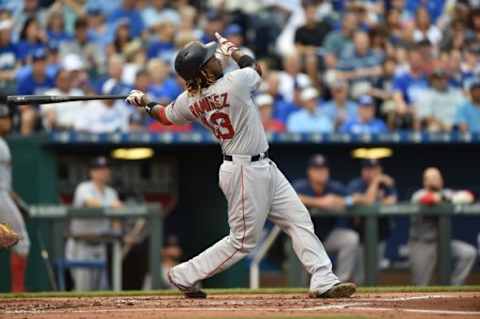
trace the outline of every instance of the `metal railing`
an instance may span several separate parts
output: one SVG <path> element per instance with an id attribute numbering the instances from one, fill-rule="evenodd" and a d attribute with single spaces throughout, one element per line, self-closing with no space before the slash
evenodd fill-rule
<path id="1" fill-rule="evenodd" d="M 315 217 L 321 216 L 328 217 L 360 217 L 365 218 L 364 229 L 365 241 L 364 245 L 365 267 L 365 281 L 367 285 L 375 285 L 378 281 L 378 218 L 388 216 L 402 216 L 415 215 L 436 216 L 438 224 L 438 238 L 437 242 L 438 250 L 438 265 L 439 279 L 441 284 L 448 285 L 451 272 L 450 259 L 451 261 L 451 250 L 450 246 L 451 236 L 451 224 L 450 217 L 457 215 L 476 215 L 480 216 L 480 204 L 465 205 L 463 204 L 443 204 L 430 207 L 411 203 L 399 203 L 401 204 L 388 205 L 356 206 L 341 212 L 334 212 L 317 209 L 310 209 L 311 215 Z M 280 233 L 280 227 L 274 226 L 264 242 L 262 242 L 252 260 L 250 267 L 250 288 L 259 288 L 260 278 L 260 274 L 259 267 L 260 263 Z M 303 271 L 300 263 L 295 258 L 295 262 L 290 262 L 289 273 L 289 278 L 297 278 L 289 281 L 299 285 L 303 284 L 298 278 Z"/>
<path id="2" fill-rule="evenodd" d="M 69 206 L 49 205 L 35 205 L 30 207 L 29 214 L 30 218 L 37 221 L 50 224 L 52 231 L 50 235 L 53 242 L 51 254 L 58 260 L 64 258 L 65 250 L 65 221 L 74 218 L 105 218 L 112 219 L 143 218 L 148 219 L 148 224 L 150 235 L 149 267 L 152 280 L 152 289 L 158 289 L 162 287 L 161 252 L 163 236 L 163 211 L 160 205 L 156 204 L 150 204 L 148 205 L 129 205 L 119 208 L 81 208 Z M 113 280 L 112 285 L 115 291 L 121 290 L 122 264 L 122 245 L 121 238 L 113 236 L 109 241 L 113 242 L 112 271 Z"/>

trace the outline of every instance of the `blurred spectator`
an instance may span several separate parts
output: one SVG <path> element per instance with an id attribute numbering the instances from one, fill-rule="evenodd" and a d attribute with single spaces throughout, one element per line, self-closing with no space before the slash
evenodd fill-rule
<path id="1" fill-rule="evenodd" d="M 176 31 L 177 24 L 171 21 L 160 21 L 152 26 L 153 34 L 153 38 L 148 46 L 147 55 L 148 59 L 155 58 L 161 58 L 167 61 L 173 60 L 173 57 L 175 48 L 174 43 L 174 39 Z"/>
<path id="2" fill-rule="evenodd" d="M 350 119 L 345 122 L 345 123 L 340 129 L 341 133 L 358 134 L 378 134 L 387 133 L 388 131 L 387 127 L 383 121 L 375 117 L 375 108 L 374 101 L 372 97 L 367 95 L 363 95 L 358 100 L 358 116 Z"/>
<path id="3" fill-rule="evenodd" d="M 108 78 L 104 83 L 110 83 L 111 87 L 115 86 L 116 90 L 121 94 L 127 94 L 131 88 L 124 82 L 125 71 L 124 73 L 125 67 L 125 59 L 120 55 L 114 55 L 109 58 L 108 63 Z"/>
<path id="4" fill-rule="evenodd" d="M 358 90 L 368 91 L 372 82 L 376 81 L 382 74 L 383 55 L 373 51 L 370 46 L 370 40 L 368 34 L 363 31 L 355 31 L 353 38 L 353 46 L 343 50 L 340 60 L 337 65 L 337 75 L 343 79 L 348 80 L 353 82 L 352 93 L 353 96 L 358 97 Z"/>
<path id="5" fill-rule="evenodd" d="M 287 122 L 287 128 L 289 132 L 302 133 L 332 133 L 334 130 L 334 123 L 323 110 L 319 109 L 319 96 L 318 91 L 314 88 L 310 87 L 303 90 L 300 98 L 302 102 L 302 109 L 291 114 L 290 115 Z"/>
<path id="6" fill-rule="evenodd" d="M 266 80 L 265 84 L 267 93 L 274 98 L 274 102 L 273 117 L 285 124 L 290 114 L 300 109 L 298 106 L 292 102 L 287 102 L 279 91 L 279 76 L 278 72 L 270 72 L 264 76 Z"/>
<path id="7" fill-rule="evenodd" d="M 112 38 L 109 32 L 106 22 L 106 18 L 99 9 L 92 9 L 87 11 L 86 17 L 87 25 L 87 37 L 90 43 L 93 43 L 99 47 L 104 48 L 111 42 Z M 81 18 L 77 18 L 76 22 L 77 21 Z"/>
<path id="8" fill-rule="evenodd" d="M 321 46 L 325 38 L 332 28 L 328 22 L 324 20 L 318 21 L 317 18 L 317 5 L 314 1 L 310 1 L 304 6 L 305 16 L 305 24 L 302 26 L 296 29 L 295 34 L 294 41 L 296 45 L 299 52 L 303 52 L 305 50 L 317 50 L 317 48 Z"/>
<path id="9" fill-rule="evenodd" d="M 467 40 L 466 26 L 464 21 L 460 20 L 454 20 L 451 24 L 450 28 L 448 28 L 445 32 L 441 42 L 440 41 L 439 47 L 443 50 L 448 50 L 446 51 L 454 50 L 458 50 L 463 48 Z"/>
<path id="10" fill-rule="evenodd" d="M 44 49 L 37 49 L 32 56 L 33 62 L 32 67 L 25 70 L 25 71 L 18 74 L 17 79 L 17 94 L 21 95 L 44 94 L 44 92 L 54 86 L 54 80 L 47 74 L 47 57 Z M 37 128 L 38 130 L 37 115 L 37 106 L 27 105 L 23 105 L 18 108 L 20 112 L 20 133 L 23 135 L 29 135 Z"/>
<path id="11" fill-rule="evenodd" d="M 389 115 L 389 120 L 391 127 L 408 129 L 413 127 L 414 114 L 412 105 L 416 103 L 419 93 L 427 89 L 428 85 L 427 78 L 425 72 L 425 61 L 421 53 L 421 47 L 417 45 L 408 52 L 409 70 L 394 77 L 393 85 L 395 106 L 395 112 Z"/>
<path id="12" fill-rule="evenodd" d="M 436 69 L 430 76 L 431 87 L 420 94 L 414 106 L 416 115 L 416 129 L 420 129 L 424 128 L 428 131 L 433 132 L 450 132 L 453 127 L 456 113 L 459 107 L 465 99 L 461 90 L 453 87 L 449 85 L 449 79 L 447 73 L 440 69 Z"/>
<path id="13" fill-rule="evenodd" d="M 142 17 L 146 27 L 151 29 L 156 24 L 160 22 L 167 21 L 175 22 L 173 24 L 179 24 L 181 20 L 180 16 L 177 10 L 171 8 L 167 6 L 168 1 L 164 0 L 151 0 L 149 6 L 142 10 Z"/>
<path id="14" fill-rule="evenodd" d="M 395 188 L 395 181 L 389 176 L 383 173 L 383 169 L 380 162 L 374 159 L 363 160 L 362 167 L 361 176 L 352 180 L 348 185 L 347 189 L 352 198 L 353 204 L 368 205 L 378 204 L 389 205 L 397 203 L 397 192 Z M 385 249 L 385 240 L 390 236 L 390 223 L 388 217 L 379 218 L 379 260 L 383 260 Z M 362 284 L 364 280 L 364 262 L 363 249 L 362 244 L 357 251 L 357 260 L 354 277 L 357 284 Z M 351 219 L 350 225 L 354 230 L 360 234 L 360 239 L 363 244 L 364 237 L 364 227 L 365 219 L 356 217 Z"/>
<path id="15" fill-rule="evenodd" d="M 45 8 L 41 8 L 39 4 L 39 0 L 25 0 L 21 1 L 15 0 L 19 5 L 13 12 L 14 29 L 14 33 L 17 37 L 20 33 L 21 35 L 22 30 L 30 19 L 35 20 L 43 25 L 44 25 L 46 13 L 47 10 Z"/>
<path id="16" fill-rule="evenodd" d="M 459 107 L 456 116 L 455 121 L 458 125 L 461 132 L 465 132 L 480 133 L 480 82 L 476 82 L 471 85 L 470 90 L 470 101 L 467 102 Z"/>
<path id="17" fill-rule="evenodd" d="M 114 229 L 112 223 L 107 219 L 84 219 L 73 219 L 70 224 L 69 235 L 74 238 L 68 239 L 65 249 L 65 255 L 69 260 L 80 261 L 105 261 L 107 258 L 107 248 L 105 244 L 98 240 L 99 236 L 112 234 Z M 124 204 L 119 200 L 117 192 L 108 185 L 111 177 L 111 173 L 108 161 L 104 157 L 100 157 L 93 160 L 89 166 L 89 180 L 81 183 L 77 187 L 74 194 L 73 205 L 76 207 L 88 207 L 92 208 L 105 207 L 119 208 Z M 108 288 L 106 274 L 100 270 L 75 269 L 71 271 L 75 284 L 75 290 L 82 291 L 104 289 Z"/>
<path id="18" fill-rule="evenodd" d="M 435 45 L 439 44 L 442 38 L 442 34 L 440 30 L 436 25 L 431 23 L 430 15 L 428 11 L 425 7 L 419 7 L 416 12 L 415 24 L 416 26 L 413 36 L 415 41 L 419 42 L 423 40 L 427 40 L 431 43 Z"/>
<path id="19" fill-rule="evenodd" d="M 338 80 L 330 85 L 330 88 L 332 99 L 321 104 L 321 108 L 330 118 L 333 123 L 335 123 L 335 128 L 337 129 L 343 125 L 348 119 L 355 118 L 357 117 L 357 104 L 349 99 L 348 96 L 349 87 L 348 82 L 342 80 Z"/>
<path id="20" fill-rule="evenodd" d="M 101 133 L 124 132 L 130 131 L 129 130 L 133 110 L 121 100 L 95 100 L 85 103 L 84 111 L 76 116 L 75 130 L 92 133 Z M 115 81 L 107 81 L 103 86 L 101 93 L 105 95 L 119 95 L 124 94 L 123 88 L 115 83 Z"/>
<path id="21" fill-rule="evenodd" d="M 429 284 L 436 265 L 437 259 L 438 221 L 438 217 L 426 216 L 419 215 L 417 216 L 412 216 L 410 225 L 409 254 L 411 266 L 413 284 L 417 286 L 424 286 Z M 430 167 L 424 171 L 423 178 L 423 188 L 415 192 L 412 196 L 412 202 L 430 206 L 452 201 L 454 194 L 451 190 L 444 188 L 444 183 L 442 175 L 438 168 Z M 475 247 L 463 241 L 453 239 L 450 244 L 453 261 L 453 269 L 450 280 L 451 285 L 463 285 L 474 264 L 476 257 L 476 252 Z"/>
<path id="22" fill-rule="evenodd" d="M 217 40 L 214 36 L 215 32 L 223 32 L 225 23 L 224 17 L 219 11 L 211 10 L 206 13 L 205 18 L 206 20 L 203 29 L 204 32 L 200 39 L 201 42 L 206 43 Z"/>
<path id="23" fill-rule="evenodd" d="M 80 101 L 74 102 L 50 104 L 41 105 L 40 110 L 43 121 L 43 126 L 49 130 L 67 130 L 73 128 L 77 117 L 82 115 L 85 106 L 85 102 Z M 71 87 L 72 83 L 72 72 L 61 68 L 57 73 L 55 81 L 55 87 L 44 92 L 45 95 L 54 95 L 65 96 L 69 95 L 74 96 L 80 96 L 84 94 L 80 89 Z"/>
<path id="24" fill-rule="evenodd" d="M 54 44 L 58 45 L 62 42 L 69 41 L 73 38 L 68 34 L 65 29 L 65 25 L 64 16 L 63 12 L 57 10 L 53 10 L 49 12 L 46 28 L 46 32 L 49 44 L 56 43 Z"/>
<path id="25" fill-rule="evenodd" d="M 124 56 L 126 49 L 129 45 L 133 39 L 130 34 L 130 28 L 128 19 L 121 19 L 116 25 L 112 42 L 108 45 L 107 50 L 107 56 L 116 55 L 120 55 Z"/>
<path id="26" fill-rule="evenodd" d="M 316 208 L 330 212 L 336 212 L 340 215 L 343 210 L 350 204 L 345 187 L 340 183 L 331 179 L 330 174 L 329 166 L 326 158 L 320 154 L 316 154 L 310 158 L 307 170 L 307 179 L 297 181 L 294 186 L 301 200 L 308 209 Z M 337 226 L 337 217 L 328 217 L 317 215 L 311 217 L 314 224 L 315 232 L 323 242 L 327 252 L 336 254 L 335 272 L 340 281 L 346 281 L 351 279 L 353 274 L 359 242 L 359 238 L 358 233 L 351 229 Z"/>
<path id="27" fill-rule="evenodd" d="M 325 60 L 326 65 L 330 68 L 334 68 L 337 62 L 338 56 L 339 58 L 347 47 L 353 45 L 353 35 L 357 28 L 358 23 L 355 14 L 351 12 L 346 12 L 342 18 L 342 26 L 340 30 L 333 31 L 329 33 L 325 39 L 323 46 L 326 53 Z"/>
<path id="28" fill-rule="evenodd" d="M 4 20 L 0 22 L 0 90 L 5 94 L 11 94 L 15 93 L 15 78 L 16 72 L 20 64 L 18 49 L 16 44 L 12 40 L 11 36 L 12 24 L 12 20 Z"/>
<path id="29" fill-rule="evenodd" d="M 285 125 L 280 121 L 276 119 L 272 118 L 273 103 L 274 101 L 271 95 L 265 94 L 260 94 L 255 97 L 255 102 L 259 109 L 260 117 L 263 125 L 266 132 L 276 133 L 280 133 L 285 131 Z"/>
<path id="30" fill-rule="evenodd" d="M 125 18 L 129 21 L 130 33 L 133 37 L 139 37 L 143 31 L 144 27 L 143 19 L 140 13 L 137 9 L 139 3 L 135 0 L 123 0 L 122 5 L 114 10 L 108 17 L 108 22 L 111 26 L 115 28 L 117 23 Z"/>
<path id="31" fill-rule="evenodd" d="M 396 66 L 396 62 L 393 58 L 389 58 L 384 61 L 383 66 L 383 74 L 377 81 L 373 83 L 368 93 L 375 98 L 376 104 L 381 106 L 377 110 L 377 114 L 384 116 L 395 111 L 395 104 L 393 100 L 393 95 L 392 91 L 393 87 L 393 81 L 395 74 Z"/>
<path id="32" fill-rule="evenodd" d="M 25 23 L 22 29 L 18 43 L 18 50 L 19 58 L 25 61 L 29 59 L 36 50 L 45 48 L 47 40 L 47 37 L 44 31 L 39 24 L 38 21 L 33 18 L 28 18 Z"/>
<path id="33" fill-rule="evenodd" d="M 159 59 L 151 59 L 147 65 L 147 69 L 149 73 L 152 80 L 151 86 L 149 92 L 153 99 L 158 102 L 165 105 L 176 99 L 176 98 L 183 90 L 183 88 L 179 81 L 182 80 L 178 77 L 174 78 L 170 76 L 170 71 L 169 67 L 163 60 Z"/>
<path id="34" fill-rule="evenodd" d="M 87 20 L 83 18 L 78 18 L 75 22 L 74 41 L 64 42 L 60 45 L 60 54 L 62 58 L 70 54 L 74 54 L 80 57 L 86 69 L 101 73 L 105 72 L 106 54 L 98 45 L 89 41 L 88 36 L 88 29 Z"/>
<path id="35" fill-rule="evenodd" d="M 311 86 L 311 81 L 309 77 L 305 74 L 301 72 L 301 62 L 299 56 L 296 54 L 292 54 L 284 57 L 283 60 L 283 67 L 284 71 L 278 72 L 278 92 L 283 98 L 286 102 L 291 103 L 299 104 L 298 94 L 301 90 Z"/>

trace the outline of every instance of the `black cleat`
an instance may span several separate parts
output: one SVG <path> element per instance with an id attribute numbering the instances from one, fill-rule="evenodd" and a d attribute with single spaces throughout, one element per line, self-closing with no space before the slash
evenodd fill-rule
<path id="1" fill-rule="evenodd" d="M 206 299 L 207 297 L 207 295 L 203 290 L 199 289 L 197 290 L 187 291 L 183 291 L 181 290 L 186 298 L 191 299 Z"/>
<path id="2" fill-rule="evenodd" d="M 207 294 L 202 290 L 195 285 L 196 286 L 190 287 L 186 287 L 176 284 L 173 280 L 171 276 L 171 272 L 169 270 L 168 275 L 168 280 L 178 289 L 184 294 L 185 298 L 192 299 L 205 299 L 207 298 Z"/>
<path id="3" fill-rule="evenodd" d="M 352 296 L 355 292 L 357 287 L 354 283 L 337 283 L 331 288 L 325 292 L 324 293 L 320 293 L 317 291 L 310 291 L 309 293 L 309 297 L 314 298 L 348 298 Z"/>

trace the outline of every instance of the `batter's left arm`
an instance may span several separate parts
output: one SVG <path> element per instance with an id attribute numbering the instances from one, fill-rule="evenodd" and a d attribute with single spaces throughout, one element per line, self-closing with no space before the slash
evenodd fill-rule
<path id="1" fill-rule="evenodd" d="M 251 57 L 243 52 L 237 47 L 232 43 L 222 36 L 217 32 L 215 35 L 219 44 L 220 44 L 220 48 L 223 54 L 227 56 L 231 56 L 233 60 L 237 63 L 240 68 L 250 67 L 256 70 L 256 72 L 262 77 L 262 71 L 260 65 L 256 63 L 256 60 Z"/>

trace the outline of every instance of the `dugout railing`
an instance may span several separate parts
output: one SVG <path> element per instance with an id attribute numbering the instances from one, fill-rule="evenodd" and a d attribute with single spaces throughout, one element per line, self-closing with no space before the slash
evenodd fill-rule
<path id="1" fill-rule="evenodd" d="M 437 217 L 438 229 L 438 238 L 437 242 L 438 256 L 438 273 L 439 283 L 443 285 L 448 285 L 451 272 L 451 251 L 450 247 L 451 237 L 451 217 L 459 215 L 480 215 L 480 204 L 465 205 L 461 204 L 446 204 L 431 206 L 426 206 L 408 203 L 401 203 L 394 205 L 386 205 L 356 206 L 341 212 L 333 212 L 317 209 L 310 209 L 311 215 L 317 217 L 359 217 L 365 219 L 364 227 L 365 241 L 364 245 L 365 279 L 366 285 L 372 286 L 377 284 L 378 280 L 378 245 L 379 241 L 378 236 L 378 220 L 380 217 L 393 216 L 409 216 L 416 215 L 433 216 Z M 260 263 L 267 253 L 281 232 L 278 226 L 274 226 L 261 244 L 255 252 L 250 265 L 250 288 L 259 288 L 260 284 Z M 305 282 L 304 270 L 296 257 L 289 256 L 288 274 L 289 278 L 289 284 L 296 286 L 303 286 Z M 294 252 L 290 250 L 290 255 Z"/>
<path id="2" fill-rule="evenodd" d="M 95 219 L 105 218 L 113 220 L 138 219 L 146 219 L 147 230 L 150 236 L 149 255 L 149 267 L 152 283 L 152 289 L 160 289 L 162 285 L 161 252 L 163 244 L 163 211 L 161 205 L 157 204 L 150 204 L 146 205 L 129 205 L 119 208 L 79 208 L 70 206 L 58 205 L 37 205 L 31 206 L 29 212 L 30 218 L 40 224 L 43 223 L 49 224 L 51 231 L 49 235 L 51 244 L 49 254 L 52 258 L 46 261 L 53 267 L 55 267 L 56 262 L 65 258 L 65 242 L 67 233 L 66 230 L 66 223 L 71 219 L 82 219 L 86 218 Z M 113 248 L 112 255 L 112 288 L 117 291 L 122 289 L 122 285 L 121 281 L 122 275 L 122 236 L 111 234 L 97 240 L 112 243 Z"/>

